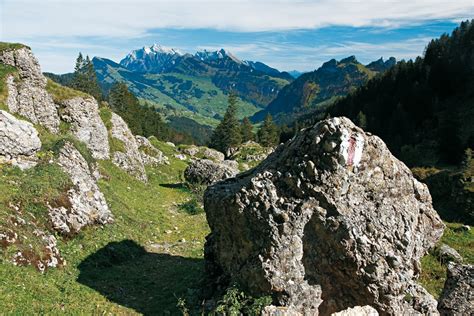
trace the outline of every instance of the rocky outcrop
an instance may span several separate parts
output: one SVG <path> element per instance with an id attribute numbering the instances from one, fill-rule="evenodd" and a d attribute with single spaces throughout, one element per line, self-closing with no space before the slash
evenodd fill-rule
<path id="1" fill-rule="evenodd" d="M 309 315 L 325 315 L 351 307 L 370 305 L 383 314 L 399 315 L 436 314 L 436 300 L 415 282 L 420 273 L 420 259 L 441 237 L 445 226 L 433 208 L 427 187 L 415 179 L 409 169 L 392 155 L 380 138 L 365 133 L 346 118 L 331 118 L 301 132 L 292 140 L 280 147 L 255 169 L 209 187 L 205 192 L 204 205 L 211 233 L 207 238 L 205 249 L 206 271 L 211 280 L 224 286 L 229 282 L 237 282 L 254 295 L 272 295 L 274 302 Z"/>
<path id="2" fill-rule="evenodd" d="M 76 97 L 61 102 L 61 119 L 71 124 L 71 131 L 78 139 L 86 144 L 92 155 L 96 159 L 108 159 L 110 154 L 109 153 L 108 131 L 99 115 L 99 111 L 97 101 L 93 98 L 88 98 Z"/>
<path id="3" fill-rule="evenodd" d="M 474 315 L 474 265 L 464 265 L 453 263 L 448 264 L 447 277 L 444 287 L 439 299 L 438 308 L 441 315 L 457 316 L 458 315 Z"/>
<path id="4" fill-rule="evenodd" d="M 373 307 L 366 305 L 368 306 L 356 306 L 352 308 L 349 308 L 345 310 L 338 312 L 332 314 L 331 316 L 377 316 L 379 315 L 377 311 Z"/>
<path id="5" fill-rule="evenodd" d="M 188 182 L 193 184 L 208 185 L 212 184 L 218 181 L 232 177 L 238 174 L 238 169 L 235 169 L 227 165 L 222 163 L 218 163 L 211 160 L 205 159 L 202 159 L 193 161 L 189 164 L 184 173 L 185 178 Z"/>
<path id="6" fill-rule="evenodd" d="M 118 151 L 113 153 L 113 163 L 138 179 L 144 182 L 147 182 L 147 177 L 137 142 L 134 136 L 131 132 L 126 123 L 119 115 L 112 113 L 111 124 L 112 122 L 111 136 L 123 142 L 125 150 L 125 152 Z"/>
<path id="7" fill-rule="evenodd" d="M 214 149 L 203 146 L 199 147 L 194 145 L 192 145 L 182 149 L 182 152 L 187 155 L 193 157 L 212 160 L 216 162 L 220 162 L 224 161 L 225 157 L 223 153 Z"/>
<path id="8" fill-rule="evenodd" d="M 439 248 L 437 250 L 437 255 L 441 262 L 445 263 L 453 261 L 459 263 L 461 263 L 463 260 L 462 256 L 454 249 L 445 244 L 441 244 Z"/>
<path id="9" fill-rule="evenodd" d="M 151 144 L 151 143 L 146 137 L 136 135 L 135 138 L 138 145 L 142 160 L 145 165 L 150 165 L 155 166 L 165 164 L 169 164 L 169 160 L 161 151 Z"/>
<path id="10" fill-rule="evenodd" d="M 49 216 L 54 229 L 62 234 L 68 235 L 76 233 L 81 230 L 84 226 L 94 224 L 105 224 L 113 221 L 113 217 L 109 209 L 105 199 L 98 187 L 87 163 L 78 150 L 71 143 L 66 142 L 64 146 L 60 151 L 57 163 L 59 164 L 63 171 L 69 175 L 73 185 L 67 192 L 67 198 L 60 201 L 55 205 L 49 205 Z"/>
<path id="11" fill-rule="evenodd" d="M 7 50 L 0 52 L 0 63 L 15 67 L 18 71 L 19 81 L 13 75 L 7 76 L 7 84 L 8 92 L 7 105 L 11 113 L 17 113 L 25 117 L 35 124 L 37 123 L 43 125 L 50 131 L 56 133 L 59 127 L 59 117 L 57 111 L 57 107 L 54 103 L 52 98 L 45 89 L 47 81 L 41 72 L 39 64 L 29 48 L 25 47 L 18 49 Z"/>
<path id="12" fill-rule="evenodd" d="M 38 133 L 32 124 L 26 121 L 17 119 L 7 112 L 0 110 L 0 162 L 4 161 L 24 169 L 32 167 L 36 164 L 37 159 L 36 154 L 41 147 L 41 142 L 38 136 Z"/>

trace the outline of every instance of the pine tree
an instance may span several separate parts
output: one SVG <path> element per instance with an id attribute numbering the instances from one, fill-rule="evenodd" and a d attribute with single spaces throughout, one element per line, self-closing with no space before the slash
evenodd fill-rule
<path id="1" fill-rule="evenodd" d="M 268 147 L 272 147 L 277 145 L 279 141 L 279 137 L 278 128 L 274 123 L 271 115 L 267 114 L 263 124 L 258 132 L 258 142 L 263 146 Z"/>
<path id="2" fill-rule="evenodd" d="M 237 97 L 234 93 L 230 93 L 228 97 L 228 106 L 225 114 L 220 124 L 216 128 L 211 138 L 210 146 L 226 154 L 227 154 L 229 149 L 234 148 L 241 144 L 242 138 L 241 136 L 240 125 L 237 118 Z"/>
<path id="3" fill-rule="evenodd" d="M 240 127 L 241 131 L 242 142 L 244 143 L 249 141 L 253 141 L 255 138 L 255 136 L 253 132 L 253 126 L 248 118 L 249 117 L 245 117 L 242 122 Z"/>
<path id="4" fill-rule="evenodd" d="M 95 98 L 99 101 L 103 99 L 102 92 L 98 82 L 94 67 L 92 62 L 88 55 L 84 60 L 82 53 L 79 53 L 76 62 L 74 74 L 71 83 L 71 87 L 75 89 L 89 94 Z"/>

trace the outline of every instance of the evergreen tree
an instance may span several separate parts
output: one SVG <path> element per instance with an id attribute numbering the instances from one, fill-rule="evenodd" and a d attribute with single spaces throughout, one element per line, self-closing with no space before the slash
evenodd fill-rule
<path id="1" fill-rule="evenodd" d="M 367 127 L 367 119 L 365 114 L 361 111 L 360 110 L 357 116 L 357 125 L 361 128 L 365 130 Z"/>
<path id="2" fill-rule="evenodd" d="M 99 101 L 103 99 L 102 92 L 98 82 L 93 64 L 88 55 L 84 60 L 82 53 L 79 53 L 76 62 L 75 69 L 71 83 L 71 87 L 75 89 L 89 94 L 95 98 Z"/>
<path id="3" fill-rule="evenodd" d="M 242 138 L 241 136 L 240 125 L 237 118 L 237 96 L 231 92 L 228 97 L 228 106 L 225 114 L 220 124 L 216 128 L 211 138 L 210 146 L 226 154 L 230 148 L 233 148 L 241 144 Z"/>
<path id="4" fill-rule="evenodd" d="M 253 141 L 255 138 L 255 136 L 253 132 L 253 126 L 248 118 L 249 117 L 245 117 L 242 122 L 240 127 L 241 131 L 242 142 L 244 143 L 248 141 Z"/>
<path id="5" fill-rule="evenodd" d="M 258 132 L 258 142 L 263 146 L 268 147 L 272 147 L 277 145 L 279 141 L 279 137 L 278 128 L 274 123 L 271 115 L 267 113 L 267 115 L 263 123 L 263 124 Z"/>

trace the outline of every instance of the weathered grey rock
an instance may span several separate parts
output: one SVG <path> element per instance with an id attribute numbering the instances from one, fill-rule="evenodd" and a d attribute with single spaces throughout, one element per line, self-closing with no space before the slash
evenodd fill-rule
<path id="1" fill-rule="evenodd" d="M 447 279 L 439 299 L 438 308 L 441 315 L 448 315 L 452 316 L 465 315 L 474 315 L 474 265 L 463 265 L 455 263 L 449 263 L 447 273 Z"/>
<path id="2" fill-rule="evenodd" d="M 415 179 L 409 169 L 392 155 L 380 138 L 365 133 L 346 118 L 331 118 L 303 131 L 286 144 L 281 146 L 255 169 L 210 186 L 205 192 L 204 204 L 211 231 L 205 246 L 206 271 L 210 279 L 223 286 L 235 281 L 254 295 L 272 295 L 278 305 L 293 308 L 308 315 L 325 315 L 354 306 L 370 305 L 382 314 L 405 315 L 437 313 L 435 299 L 415 282 L 420 273 L 420 259 L 441 237 L 445 226 L 431 205 L 431 198 L 426 186 Z"/>
<path id="3" fill-rule="evenodd" d="M 196 146 L 192 145 L 192 146 L 187 147 L 182 150 L 183 153 L 190 156 L 194 156 L 199 153 L 200 149 L 198 146 Z"/>
<path id="4" fill-rule="evenodd" d="M 226 160 L 222 161 L 222 164 L 226 165 L 233 169 L 238 170 L 239 168 L 239 163 L 237 161 L 233 160 Z"/>
<path id="5" fill-rule="evenodd" d="M 41 147 L 41 142 L 38 136 L 38 133 L 32 124 L 26 121 L 20 120 L 16 118 L 12 115 L 4 111 L 0 110 L 0 162 L 3 161 L 17 166 L 23 169 L 33 167 L 37 162 L 36 154 Z"/>
<path id="6" fill-rule="evenodd" d="M 92 155 L 96 159 L 109 159 L 110 153 L 110 149 L 108 139 L 108 131 L 99 114 L 99 108 L 97 102 L 94 98 L 88 98 L 76 97 L 61 102 L 62 109 L 61 112 L 61 119 L 71 124 L 71 131 L 78 139 L 86 144 Z"/>
<path id="7" fill-rule="evenodd" d="M 62 205 L 49 205 L 49 215 L 54 229 L 63 234 L 67 235 L 76 233 L 81 230 L 84 226 L 94 224 L 105 224 L 113 222 L 113 218 L 105 199 L 98 187 L 86 161 L 75 147 L 68 141 L 60 151 L 57 163 L 60 165 L 64 172 L 68 174 L 74 186 L 67 191 L 67 200 L 61 201 Z"/>
<path id="8" fill-rule="evenodd" d="M 367 305 L 365 306 L 356 306 L 352 308 L 348 308 L 342 311 L 334 313 L 330 316 L 377 316 L 380 314 L 372 307 Z"/>
<path id="9" fill-rule="evenodd" d="M 174 157 L 180 160 L 185 160 L 187 159 L 186 155 L 182 154 L 175 154 Z"/>
<path id="10" fill-rule="evenodd" d="M 19 80 L 15 80 L 14 76 L 11 75 L 7 77 L 7 86 L 8 92 L 7 105 L 10 111 L 19 114 L 28 118 L 31 122 L 40 124 L 44 126 L 52 132 L 57 133 L 59 126 L 59 116 L 57 112 L 57 107 L 54 103 L 52 98 L 45 89 L 47 81 L 41 72 L 39 64 L 29 48 L 24 47 L 19 49 L 9 50 L 0 52 L 0 63 L 16 67 L 18 71 Z"/>
<path id="11" fill-rule="evenodd" d="M 437 254 L 439 258 L 442 262 L 449 262 L 453 261 L 459 263 L 463 261 L 463 259 L 461 255 L 454 249 L 445 244 L 441 244 L 441 246 L 437 250 Z"/>
<path id="12" fill-rule="evenodd" d="M 203 151 L 202 153 L 204 158 L 216 161 L 216 162 L 220 162 L 224 161 L 225 157 L 224 154 L 219 151 L 216 150 L 211 148 L 204 147 Z"/>
<path id="13" fill-rule="evenodd" d="M 186 180 L 191 183 L 196 184 L 209 185 L 221 180 L 233 177 L 238 174 L 238 170 L 235 169 L 224 164 L 215 162 L 211 160 L 204 159 L 192 161 L 186 169 L 184 175 Z"/>
<path id="14" fill-rule="evenodd" d="M 302 316 L 304 315 L 297 311 L 292 308 L 278 306 L 270 305 L 271 306 L 266 306 L 263 310 L 261 314 L 261 316 Z"/>
<path id="15" fill-rule="evenodd" d="M 145 165 L 150 165 L 155 166 L 165 164 L 169 164 L 169 160 L 161 151 L 151 144 L 151 142 L 146 138 L 142 136 L 135 136 L 138 145 L 142 160 Z"/>
<path id="16" fill-rule="evenodd" d="M 144 166 L 138 146 L 138 145 L 134 136 L 123 119 L 118 115 L 112 112 L 111 124 L 112 122 L 112 129 L 111 131 L 112 137 L 116 138 L 124 143 L 125 148 L 125 152 L 114 152 L 113 157 L 113 163 L 141 181 L 147 182 L 147 177 Z"/>

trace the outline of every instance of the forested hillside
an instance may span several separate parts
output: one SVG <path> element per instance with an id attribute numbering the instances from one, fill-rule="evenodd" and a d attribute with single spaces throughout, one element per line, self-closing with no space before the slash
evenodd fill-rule
<path id="1" fill-rule="evenodd" d="M 474 22 L 464 22 L 449 35 L 445 34 L 438 39 L 432 40 L 426 48 L 424 57 L 419 57 L 415 60 L 402 61 L 382 75 L 374 78 L 354 93 L 336 103 L 327 113 L 332 116 L 347 116 L 356 122 L 365 129 L 381 137 L 388 145 L 392 151 L 409 165 L 430 166 L 442 163 L 459 163 L 462 159 L 465 148 L 474 148 Z"/>

